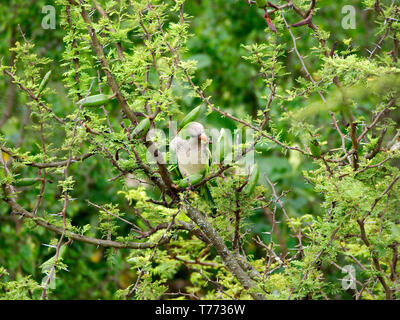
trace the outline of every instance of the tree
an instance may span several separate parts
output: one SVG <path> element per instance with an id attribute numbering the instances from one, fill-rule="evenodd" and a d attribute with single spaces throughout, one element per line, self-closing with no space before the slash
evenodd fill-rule
<path id="1" fill-rule="evenodd" d="M 397 6 L 393 1 L 363 1 L 377 23 L 378 44 L 369 43 L 367 56 L 340 33 L 332 36 L 324 30 L 327 8 L 314 1 L 222 1 L 188 4 L 191 12 L 214 17 L 220 15 L 230 21 L 240 12 L 258 27 L 252 35 L 234 25 L 232 41 L 224 41 L 224 27 L 213 21 L 214 38 L 190 37 L 189 30 L 204 27 L 204 20 L 198 21 L 187 14 L 184 0 L 164 1 L 155 0 L 113 1 L 58 0 L 57 6 L 62 28 L 55 36 L 63 38 L 64 49 L 48 54 L 37 51 L 35 43 L 21 26 L 12 25 L 9 35 L 10 57 L 0 68 L 7 82 L 2 87 L 12 98 L 4 108 L 0 146 L 2 152 L 0 177 L 2 206 L 0 217 L 18 229 L 8 232 L 20 242 L 19 227 L 29 236 L 31 272 L 21 277 L 21 273 L 9 274 L 11 263 L 0 271 L 0 295 L 5 298 L 43 298 L 70 297 L 62 279 L 74 264 L 65 257 L 85 255 L 81 242 L 91 245 L 92 261 L 97 261 L 98 247 L 107 248 L 108 266 L 130 265 L 118 290 L 106 279 L 97 295 L 122 299 L 186 298 L 191 299 L 327 299 L 331 298 L 398 299 L 399 191 L 398 148 L 395 119 L 400 93 Z M 224 131 L 210 130 L 213 151 L 218 151 L 205 175 L 189 182 L 178 175 L 169 143 L 177 131 L 184 133 L 183 124 L 195 120 L 201 122 L 209 129 L 213 126 L 225 127 Z M 201 197 L 198 191 L 207 183 L 210 187 L 215 207 Z M 85 265 L 84 269 L 99 284 L 102 273 Z M 39 248 L 44 241 L 50 249 L 50 256 L 44 257 Z M 207 55 L 201 52 L 202 43 L 214 41 Z M 216 48 L 230 49 L 225 57 Z M 277 175 L 271 165 L 286 171 Z M 257 165 L 248 167 L 253 155 Z M 14 13 L 22 9 L 18 1 Z M 2 239 L 1 247 L 11 247 Z M 23 112 L 15 105 L 26 105 Z M 82 271 L 75 270 L 75 275 L 82 277 Z M 49 233 L 56 236 L 48 242 Z M 237 63 L 239 52 L 243 62 Z"/>

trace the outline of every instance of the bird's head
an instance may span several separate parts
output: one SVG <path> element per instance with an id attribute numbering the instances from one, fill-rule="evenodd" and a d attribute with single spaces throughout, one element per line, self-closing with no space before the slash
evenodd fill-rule
<path id="1" fill-rule="evenodd" d="M 206 143 L 207 143 L 209 139 L 205 133 L 205 131 L 203 125 L 197 122 L 193 122 L 188 125 L 187 132 L 190 138 L 193 139 L 197 139 Z"/>

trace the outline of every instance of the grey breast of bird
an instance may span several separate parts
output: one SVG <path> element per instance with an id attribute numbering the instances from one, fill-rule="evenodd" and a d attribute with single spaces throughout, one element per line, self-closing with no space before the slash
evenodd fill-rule
<path id="1" fill-rule="evenodd" d="M 181 173 L 185 177 L 190 175 L 203 173 L 206 168 L 207 163 L 208 159 L 208 154 L 207 150 L 208 138 L 205 133 L 204 127 L 200 123 L 196 122 L 193 122 L 188 125 L 187 132 L 189 136 L 189 140 L 185 140 L 179 137 L 174 138 L 174 139 L 171 143 L 171 147 L 176 151 L 178 166 Z"/>

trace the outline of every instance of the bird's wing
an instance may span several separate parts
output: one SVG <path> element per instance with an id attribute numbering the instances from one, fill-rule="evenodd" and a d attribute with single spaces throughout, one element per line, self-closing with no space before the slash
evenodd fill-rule
<path id="1" fill-rule="evenodd" d="M 171 151 L 177 152 L 177 150 L 181 148 L 185 143 L 186 141 L 180 137 L 178 136 L 174 137 L 170 142 L 170 147 Z"/>
<path id="2" fill-rule="evenodd" d="M 185 140 L 178 136 L 177 136 L 172 140 L 170 142 L 170 154 L 174 164 L 171 168 L 170 171 L 175 173 L 178 179 L 182 179 L 183 175 L 180 169 L 179 170 L 178 156 L 178 152 L 183 149 L 185 149 L 184 146 L 186 142 Z"/>
<path id="3" fill-rule="evenodd" d="M 178 164 L 175 164 L 170 167 L 169 172 L 174 173 L 176 177 L 173 179 L 179 179 L 179 180 L 183 178 L 183 176 L 179 169 L 179 168 Z"/>

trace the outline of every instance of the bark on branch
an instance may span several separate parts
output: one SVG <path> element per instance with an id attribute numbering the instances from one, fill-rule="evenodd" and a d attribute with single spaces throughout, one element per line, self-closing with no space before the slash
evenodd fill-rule
<path id="1" fill-rule="evenodd" d="M 228 270 L 232 273 L 245 289 L 250 289 L 250 291 L 250 295 L 256 300 L 264 300 L 265 298 L 262 294 L 254 292 L 254 290 L 251 290 L 256 288 L 256 284 L 250 277 L 243 269 L 231 251 L 227 247 L 222 239 L 200 211 L 190 205 L 191 204 L 186 203 L 186 212 L 189 217 L 194 221 L 209 240 L 211 245 L 215 248 Z"/>

